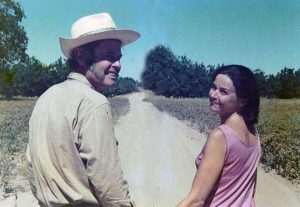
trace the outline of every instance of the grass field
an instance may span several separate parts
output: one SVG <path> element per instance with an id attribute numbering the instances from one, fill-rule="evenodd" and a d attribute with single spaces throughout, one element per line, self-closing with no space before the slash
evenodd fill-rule
<path id="1" fill-rule="evenodd" d="M 201 132 L 208 133 L 212 129 L 217 126 L 219 122 L 219 118 L 216 113 L 212 113 L 209 109 L 209 104 L 207 99 L 203 98 L 203 99 L 199 98 L 195 99 L 189 98 L 182 99 L 168 98 L 160 96 L 149 96 L 149 98 L 146 98 L 145 101 L 150 102 L 157 108 L 161 111 L 164 111 L 175 117 L 180 120 L 185 121 L 188 125 L 197 130 Z"/>
<path id="2" fill-rule="evenodd" d="M 271 100 L 263 99 L 261 106 L 261 110 L 259 124 L 259 130 L 261 137 L 261 141 L 263 154 L 261 162 L 265 164 L 267 169 L 275 169 L 280 175 L 300 184 L 300 100 Z"/>

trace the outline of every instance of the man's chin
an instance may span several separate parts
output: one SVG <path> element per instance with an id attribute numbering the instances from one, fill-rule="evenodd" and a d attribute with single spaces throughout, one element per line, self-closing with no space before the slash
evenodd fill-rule
<path id="1" fill-rule="evenodd" d="M 111 87 L 116 85 L 116 81 L 110 81 L 103 84 L 103 86 L 104 88 Z"/>

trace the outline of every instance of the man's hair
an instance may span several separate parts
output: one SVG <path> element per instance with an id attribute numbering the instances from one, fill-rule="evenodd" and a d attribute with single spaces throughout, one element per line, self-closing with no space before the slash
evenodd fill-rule
<path id="1" fill-rule="evenodd" d="M 102 41 L 106 40 L 110 40 L 119 41 L 121 44 L 121 41 L 117 39 L 105 39 L 103 40 L 99 40 L 77 47 L 78 48 L 80 48 L 80 58 L 77 52 L 76 54 L 76 49 L 75 47 L 71 52 L 69 59 L 68 57 L 67 63 L 69 67 L 71 70 L 72 71 L 84 74 L 90 67 L 92 65 L 95 63 L 95 53 L 94 55 L 95 49 Z M 81 62 L 82 61 L 83 61 L 86 68 L 79 64 L 78 59 L 79 57 Z"/>
<path id="2" fill-rule="evenodd" d="M 81 48 L 81 52 L 80 57 L 83 62 L 84 62 L 86 67 L 88 68 L 93 64 L 94 56 L 94 50 L 97 45 L 98 40 L 97 42 L 93 42 L 77 47 L 80 48 Z M 69 67 L 71 70 L 72 71 L 80 73 L 85 73 L 87 69 L 82 66 L 79 64 L 77 59 L 79 58 L 75 51 L 77 50 L 73 49 L 67 61 L 67 63 Z"/>
<path id="3" fill-rule="evenodd" d="M 257 123 L 258 123 L 259 107 L 260 102 L 259 93 L 257 82 L 253 73 L 250 69 L 241 65 L 229 65 L 220 67 L 216 70 L 213 76 L 213 82 L 218 74 L 227 75 L 232 81 L 236 91 L 237 96 L 246 100 L 246 104 L 242 107 L 239 113 L 244 118 L 245 122 L 248 126 L 252 126 Z"/>

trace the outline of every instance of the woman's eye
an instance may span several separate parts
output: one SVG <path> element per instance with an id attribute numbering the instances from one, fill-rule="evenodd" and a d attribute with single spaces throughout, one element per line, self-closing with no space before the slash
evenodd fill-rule
<path id="1" fill-rule="evenodd" d="M 220 89 L 220 92 L 223 94 L 228 94 L 226 90 L 222 89 Z"/>

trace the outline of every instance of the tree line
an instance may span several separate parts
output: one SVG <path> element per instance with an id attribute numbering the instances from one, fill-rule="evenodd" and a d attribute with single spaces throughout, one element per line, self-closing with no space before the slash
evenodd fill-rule
<path id="1" fill-rule="evenodd" d="M 193 62 L 187 56 L 178 56 L 173 53 L 169 47 L 162 45 L 158 45 L 150 51 L 146 57 L 144 70 L 142 74 L 142 83 L 144 88 L 151 90 L 156 94 L 168 97 L 188 97 L 192 98 L 197 97 L 206 97 L 211 87 L 212 75 L 217 68 L 222 65 L 213 66 L 211 65 L 205 65 L 202 63 Z M 253 70 L 255 76 L 257 80 L 261 96 L 269 98 L 282 98 L 286 99 L 293 98 L 300 98 L 300 69 L 297 70 L 286 67 L 276 74 L 272 74 L 268 75 L 260 69 Z"/>
<path id="2" fill-rule="evenodd" d="M 0 86 L 0 94 L 6 99 L 11 99 L 16 96 L 23 96 L 30 97 L 39 96 L 43 93 L 50 87 L 55 84 L 62 82 L 67 79 L 67 77 L 70 71 L 65 59 L 60 58 L 52 64 L 47 65 L 42 63 L 34 57 L 27 57 L 25 60 L 14 65 L 8 70 L 0 74 L 3 80 Z M 105 88 L 101 91 L 104 95 L 109 96 L 119 95 L 132 92 L 137 90 L 137 81 L 131 78 L 126 77 L 124 78 L 120 77 L 117 82 L 115 86 L 111 88 Z"/>

